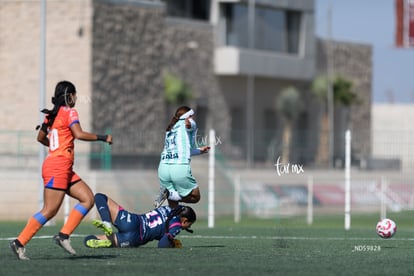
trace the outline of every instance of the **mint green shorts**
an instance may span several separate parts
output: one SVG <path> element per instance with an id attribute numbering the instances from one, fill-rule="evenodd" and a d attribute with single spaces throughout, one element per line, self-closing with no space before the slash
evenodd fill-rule
<path id="1" fill-rule="evenodd" d="M 176 190 L 182 198 L 190 194 L 192 190 L 198 187 L 198 185 L 194 177 L 192 176 L 190 164 L 169 164 L 159 163 L 158 174 L 160 185 L 168 190 Z"/>

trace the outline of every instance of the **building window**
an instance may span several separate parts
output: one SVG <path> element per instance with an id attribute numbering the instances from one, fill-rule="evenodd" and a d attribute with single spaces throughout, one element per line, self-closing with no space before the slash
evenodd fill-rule
<path id="1" fill-rule="evenodd" d="M 260 6 L 256 6 L 255 11 L 254 36 L 253 49 L 278 52 L 293 54 L 298 54 L 299 46 L 301 13 L 296 11 L 283 10 Z M 248 33 L 249 28 L 248 11 L 248 5 L 237 3 L 225 3 L 223 6 L 223 14 L 225 23 L 226 41 L 226 45 L 244 48 L 249 48 Z"/>
<path id="2" fill-rule="evenodd" d="M 169 16 L 193 19 L 202 20 L 208 21 L 210 13 L 210 0 L 165 0 L 167 7 L 167 12 Z"/>

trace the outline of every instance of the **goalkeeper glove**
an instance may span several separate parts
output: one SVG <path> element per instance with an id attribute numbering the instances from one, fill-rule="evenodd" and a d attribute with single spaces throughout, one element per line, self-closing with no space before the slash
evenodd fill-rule
<path id="1" fill-rule="evenodd" d="M 182 248 L 182 244 L 180 240 L 176 239 L 173 239 L 172 242 L 173 248 Z"/>

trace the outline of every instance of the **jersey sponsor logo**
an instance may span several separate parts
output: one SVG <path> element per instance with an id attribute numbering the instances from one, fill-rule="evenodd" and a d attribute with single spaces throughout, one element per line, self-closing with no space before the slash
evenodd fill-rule
<path id="1" fill-rule="evenodd" d="M 178 153 L 165 153 L 167 154 L 163 154 L 161 158 L 163 160 L 165 160 L 178 159 L 179 157 Z"/>

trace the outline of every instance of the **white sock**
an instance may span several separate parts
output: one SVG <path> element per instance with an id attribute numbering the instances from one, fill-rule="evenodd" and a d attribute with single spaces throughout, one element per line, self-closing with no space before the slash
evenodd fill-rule
<path id="1" fill-rule="evenodd" d="M 183 198 L 178 194 L 178 192 L 174 190 L 173 191 L 169 191 L 169 194 L 168 199 L 174 201 L 179 201 Z"/>

